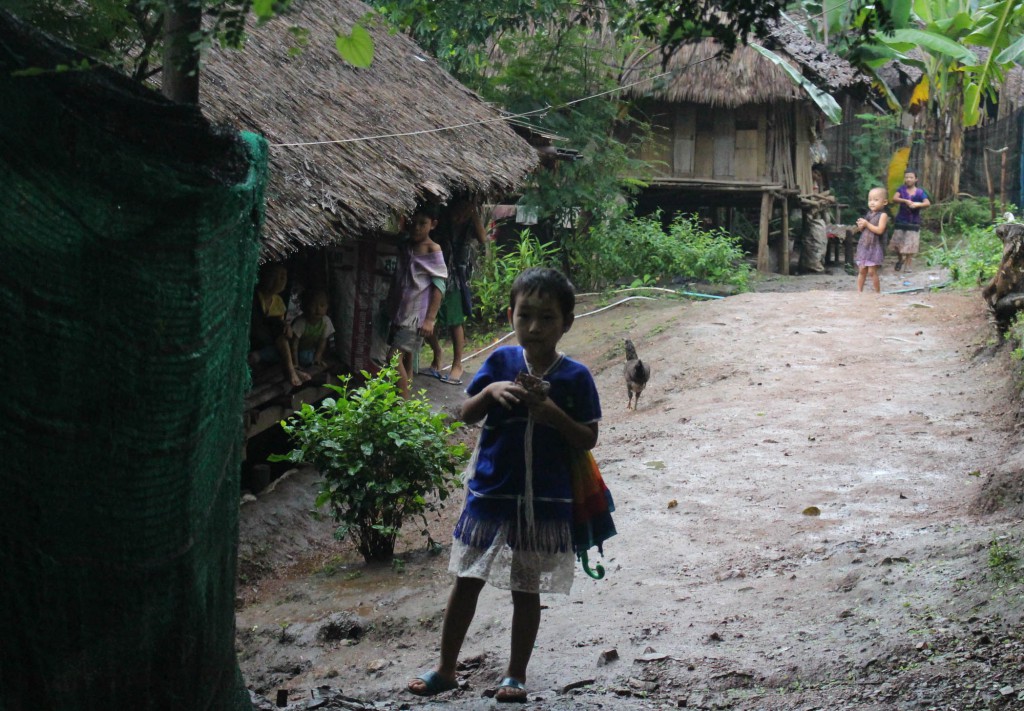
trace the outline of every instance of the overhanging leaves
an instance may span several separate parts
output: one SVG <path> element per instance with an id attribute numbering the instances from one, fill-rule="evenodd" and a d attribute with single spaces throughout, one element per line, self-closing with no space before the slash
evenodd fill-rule
<path id="1" fill-rule="evenodd" d="M 809 81 L 795 68 L 779 55 L 755 43 L 751 43 L 751 47 L 784 70 L 794 84 L 804 90 L 807 94 L 835 125 L 842 122 L 842 109 L 831 95 L 825 92 Z"/>

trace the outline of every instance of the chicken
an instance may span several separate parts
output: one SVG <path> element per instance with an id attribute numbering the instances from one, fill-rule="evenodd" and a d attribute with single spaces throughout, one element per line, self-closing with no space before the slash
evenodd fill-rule
<path id="1" fill-rule="evenodd" d="M 639 359 L 632 341 L 626 338 L 625 342 L 626 358 L 624 373 L 627 386 L 627 392 L 629 399 L 627 409 L 637 409 L 641 393 L 645 388 L 650 377 L 651 371 L 650 366 L 644 363 Z"/>

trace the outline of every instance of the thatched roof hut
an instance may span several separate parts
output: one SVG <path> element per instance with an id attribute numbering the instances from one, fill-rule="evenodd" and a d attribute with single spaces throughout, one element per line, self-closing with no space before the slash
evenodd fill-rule
<path id="1" fill-rule="evenodd" d="M 789 79 L 784 71 L 749 46 L 738 46 L 730 57 L 717 57 L 722 48 L 716 41 L 708 40 L 680 47 L 671 57 L 664 69 L 672 72 L 670 78 L 629 87 L 626 91 L 630 96 L 655 98 L 675 103 L 684 102 L 716 107 L 733 108 L 749 104 L 769 104 L 781 101 L 807 101 L 807 95 Z M 771 35 L 761 44 L 788 60 L 812 82 L 827 90 L 867 90 L 868 79 L 852 67 L 847 61 L 832 53 L 823 45 L 807 37 L 796 27 L 784 23 L 776 26 Z M 633 67 L 623 75 L 623 83 L 628 85 L 641 79 L 651 71 L 650 65 Z"/>
<path id="2" fill-rule="evenodd" d="M 212 119 L 264 134 L 270 143 L 270 178 L 263 257 L 276 260 L 304 246 L 320 246 L 380 231 L 394 213 L 411 211 L 418 197 L 433 196 L 443 201 L 455 193 L 498 194 L 514 189 L 537 163 L 537 152 L 501 121 L 498 112 L 456 81 L 406 36 L 389 33 L 383 23 L 369 23 L 376 51 L 371 67 L 361 70 L 343 62 L 335 50 L 335 28 L 349 29 L 371 10 L 358 0 L 301 0 L 293 12 L 251 29 L 245 51 L 213 50 L 203 66 L 203 110 Z M 290 57 L 292 25 L 309 30 L 308 44 L 297 57 Z M 396 137 L 355 140 L 385 134 L 410 134 Z M 319 141 L 324 144 L 296 146 L 281 145 Z M 463 127 L 442 131 L 428 131 L 449 126 Z"/>
<path id="3" fill-rule="evenodd" d="M 788 274 L 789 254 L 788 216 L 791 200 L 807 204 L 817 192 L 812 172 L 825 114 L 779 65 L 749 46 L 740 46 L 729 57 L 719 56 L 721 46 L 711 39 L 680 47 L 666 64 L 670 76 L 650 82 L 639 81 L 652 73 L 651 65 L 633 67 L 622 77 L 627 93 L 637 99 L 637 107 L 652 123 L 652 140 L 644 145 L 639 156 L 652 166 L 651 174 L 643 176 L 649 185 L 637 199 L 641 209 L 672 213 L 698 210 L 717 215 L 729 211 L 724 226 L 731 229 L 736 211 L 760 206 L 758 241 L 758 268 L 765 272 L 773 268 L 769 248 L 769 225 L 777 205 L 781 207 L 782 231 L 773 248 L 775 267 Z M 792 27 L 780 24 L 762 44 L 786 60 L 810 82 L 829 91 L 866 92 L 867 80 L 843 60 Z"/>

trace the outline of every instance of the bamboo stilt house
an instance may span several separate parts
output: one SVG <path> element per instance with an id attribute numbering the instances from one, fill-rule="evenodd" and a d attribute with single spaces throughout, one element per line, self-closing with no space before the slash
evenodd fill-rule
<path id="1" fill-rule="evenodd" d="M 652 167 L 644 177 L 649 186 L 641 197 L 641 208 L 661 208 L 666 212 L 706 210 L 732 215 L 736 209 L 760 207 L 758 269 L 768 272 L 770 263 L 768 250 L 769 224 L 777 205 L 783 216 L 776 263 L 782 272 L 788 271 L 788 202 L 813 192 L 811 145 L 819 138 L 825 115 L 783 69 L 749 46 L 738 47 L 730 57 L 719 57 L 720 46 L 711 40 L 680 47 L 664 68 L 672 73 L 666 79 L 634 85 L 626 90 L 637 102 L 637 108 L 652 122 L 653 136 L 639 156 Z M 795 29 L 780 27 L 762 44 L 783 58 L 811 82 L 830 91 L 854 89 L 863 83 L 862 77 L 847 63 Z M 653 71 L 650 67 L 633 67 L 622 76 L 627 86 Z"/>

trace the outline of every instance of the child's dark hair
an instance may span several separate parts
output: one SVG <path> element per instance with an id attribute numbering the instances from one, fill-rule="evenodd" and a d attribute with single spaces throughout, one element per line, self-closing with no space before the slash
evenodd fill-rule
<path id="1" fill-rule="evenodd" d="M 437 204 L 430 202 L 418 203 L 413 215 L 415 216 L 421 214 L 426 216 L 433 220 L 439 219 L 440 213 L 440 208 Z"/>
<path id="2" fill-rule="evenodd" d="M 531 267 L 519 274 L 512 285 L 510 295 L 510 308 L 514 310 L 517 301 L 520 296 L 535 293 L 542 296 L 550 295 L 557 301 L 563 316 L 567 317 L 574 313 L 575 303 L 575 288 L 566 276 L 554 269 L 542 267 Z"/>
<path id="3" fill-rule="evenodd" d="M 308 288 L 302 293 L 301 306 L 304 313 L 308 313 L 312 310 L 312 306 L 314 299 L 320 296 L 323 296 L 329 300 L 329 296 L 326 290 L 321 288 Z"/>

